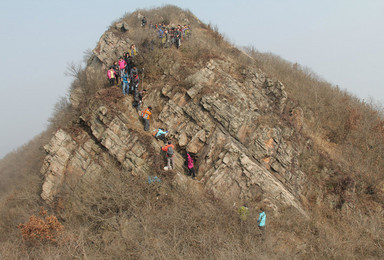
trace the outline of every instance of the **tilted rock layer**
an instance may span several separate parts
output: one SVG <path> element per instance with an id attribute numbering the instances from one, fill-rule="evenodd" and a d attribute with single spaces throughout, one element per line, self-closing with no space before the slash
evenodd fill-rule
<path id="1" fill-rule="evenodd" d="M 162 127 L 169 131 L 169 137 L 176 146 L 176 176 L 182 184 L 185 177 L 184 156 L 187 150 L 197 158 L 195 165 L 200 183 L 218 197 L 234 202 L 254 201 L 262 201 L 272 207 L 294 207 L 305 215 L 300 200 L 301 191 L 305 181 L 305 175 L 300 169 L 297 159 L 301 152 L 299 145 L 293 142 L 297 129 L 280 118 L 286 105 L 287 95 L 281 82 L 268 78 L 252 64 L 238 72 L 232 70 L 238 66 L 233 59 L 213 58 L 188 75 L 182 75 L 174 72 L 181 64 L 170 64 L 164 70 L 164 75 L 173 75 L 173 82 L 162 81 L 146 83 L 149 94 L 145 97 L 144 104 L 151 105 L 154 109 L 151 128 Z M 145 133 L 136 111 L 132 106 L 132 97 L 122 95 L 120 89 L 114 87 L 101 90 L 94 96 L 89 105 L 83 112 L 76 127 L 58 130 L 49 144 L 45 146 L 47 153 L 41 172 L 45 177 L 42 194 L 44 200 L 51 202 L 59 195 L 61 187 L 73 179 L 85 175 L 100 174 L 113 163 L 138 176 L 150 176 L 159 170 L 159 164 L 164 166 L 165 162 L 160 153 L 161 142 L 154 139 L 150 133 Z M 107 32 L 102 37 L 88 66 L 105 74 L 104 68 L 111 63 L 116 55 L 124 52 L 131 43 L 127 37 L 123 40 L 111 32 Z"/>

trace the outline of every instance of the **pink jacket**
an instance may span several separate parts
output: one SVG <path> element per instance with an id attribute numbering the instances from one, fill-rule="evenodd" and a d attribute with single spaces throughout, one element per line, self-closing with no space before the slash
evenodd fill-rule
<path id="1" fill-rule="evenodd" d="M 189 170 L 190 169 L 194 167 L 193 161 L 190 155 L 188 154 L 187 153 L 188 165 Z"/>
<path id="2" fill-rule="evenodd" d="M 127 63 L 126 64 L 125 60 L 121 59 L 119 61 L 119 67 L 120 69 L 124 69 Z"/>
<path id="3" fill-rule="evenodd" d="M 109 79 L 114 78 L 115 78 L 115 71 L 113 69 L 109 69 L 107 73 Z"/>

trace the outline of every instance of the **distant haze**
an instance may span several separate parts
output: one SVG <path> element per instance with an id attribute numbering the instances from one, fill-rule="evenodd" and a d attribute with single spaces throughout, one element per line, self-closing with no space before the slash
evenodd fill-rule
<path id="1" fill-rule="evenodd" d="M 66 96 L 72 79 L 64 76 L 67 65 L 72 62 L 79 64 L 83 59 L 83 51 L 94 48 L 99 38 L 113 21 L 121 17 L 127 12 L 132 12 L 137 9 L 158 7 L 164 4 L 176 4 L 180 7 L 191 10 L 201 21 L 218 26 L 220 32 L 224 33 L 231 42 L 239 46 L 254 46 L 258 51 L 271 52 L 285 59 L 310 68 L 325 80 L 348 91 L 362 99 L 366 100 L 372 97 L 376 102 L 384 103 L 384 86 L 381 75 L 384 68 L 384 36 L 382 27 L 384 23 L 384 0 L 341 0 L 307 1 L 301 0 L 273 1 L 269 0 L 215 1 L 175 1 L 171 2 L 159 1 L 123 1 L 117 0 L 112 2 L 87 0 L 81 1 L 15 0 L 17 1 L 1 1 L 0 6 L 0 33 L 1 39 L 0 71 L 1 75 L 0 116 L 1 122 L 0 158 L 25 143 L 45 129 L 54 105 L 60 97 Z"/>

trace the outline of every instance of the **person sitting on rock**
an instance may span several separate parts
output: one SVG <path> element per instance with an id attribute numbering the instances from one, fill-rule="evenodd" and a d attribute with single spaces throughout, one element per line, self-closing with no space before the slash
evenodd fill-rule
<path id="1" fill-rule="evenodd" d="M 152 115 L 151 110 L 152 112 L 152 108 L 151 106 L 147 106 L 149 107 L 141 113 L 143 114 L 141 115 L 144 121 L 144 129 L 145 131 L 149 131 L 150 125 L 150 124 L 149 120 L 151 115 Z"/>
<path id="2" fill-rule="evenodd" d="M 173 154 L 174 156 L 174 147 L 170 140 L 169 142 L 168 140 L 168 145 L 162 147 L 162 151 L 166 152 L 167 162 L 167 169 L 169 170 L 174 169 Z"/>
<path id="3" fill-rule="evenodd" d="M 156 139 L 161 140 L 164 142 L 165 145 L 167 143 L 166 134 L 169 132 L 167 131 L 162 130 L 164 129 L 159 128 L 155 130 L 154 131 L 154 135 Z"/>
<path id="4" fill-rule="evenodd" d="M 195 175 L 194 165 L 193 160 L 189 153 L 187 151 L 187 159 L 188 173 L 190 177 L 191 175 L 192 179 L 195 179 L 196 176 Z"/>

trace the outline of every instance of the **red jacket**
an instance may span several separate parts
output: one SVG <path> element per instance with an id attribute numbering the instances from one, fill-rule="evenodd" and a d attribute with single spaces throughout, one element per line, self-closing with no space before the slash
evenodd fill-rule
<path id="1" fill-rule="evenodd" d="M 174 147 L 173 144 L 169 144 L 166 146 L 162 147 L 162 151 L 167 152 L 167 151 L 169 147 L 172 147 L 174 151 Z M 168 158 L 168 153 L 167 156 Z"/>

